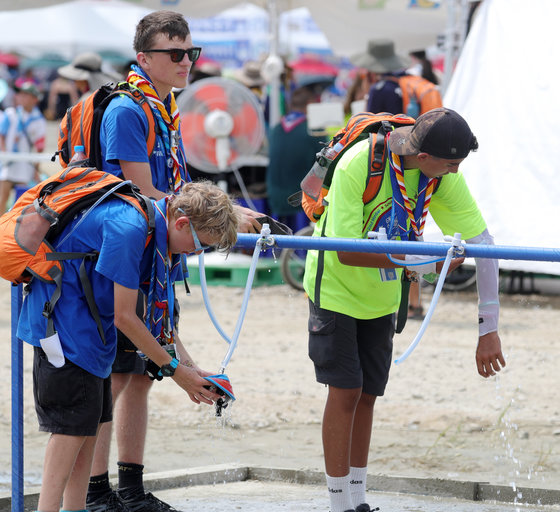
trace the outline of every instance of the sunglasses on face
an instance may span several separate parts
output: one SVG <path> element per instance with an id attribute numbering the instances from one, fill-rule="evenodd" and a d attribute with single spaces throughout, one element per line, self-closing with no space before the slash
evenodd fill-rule
<path id="1" fill-rule="evenodd" d="M 194 228 L 192 222 L 190 222 L 190 227 L 195 247 L 195 253 L 198 254 L 211 247 L 213 246 L 205 245 L 201 245 L 200 241 Z"/>
<path id="2" fill-rule="evenodd" d="M 172 62 L 177 63 L 181 62 L 184 58 L 186 53 L 189 59 L 193 64 L 197 61 L 201 54 L 202 48 L 200 47 L 192 47 L 187 49 L 174 48 L 168 49 L 158 49 L 144 50 L 143 53 L 165 53 L 169 54 Z"/>

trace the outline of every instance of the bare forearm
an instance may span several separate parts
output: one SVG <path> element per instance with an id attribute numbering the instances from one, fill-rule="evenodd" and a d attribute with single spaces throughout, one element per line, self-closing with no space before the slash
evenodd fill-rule
<path id="1" fill-rule="evenodd" d="M 340 263 L 350 266 L 377 268 L 402 268 L 402 265 L 397 264 L 389 260 L 386 254 L 370 253 L 359 253 L 338 251 L 337 253 Z M 397 260 L 404 260 L 404 255 L 398 255 L 396 254 L 391 257 Z"/>
<path id="2" fill-rule="evenodd" d="M 133 342 L 135 346 L 157 365 L 160 366 L 170 363 L 171 357 L 158 343 L 140 319 L 134 312 L 120 313 L 115 312 L 115 326 L 128 338 Z"/>
<path id="3" fill-rule="evenodd" d="M 158 190 L 153 186 L 151 170 L 149 163 L 145 162 L 132 162 L 120 160 L 119 163 L 120 164 L 124 179 L 131 181 L 140 188 L 140 192 L 144 195 L 158 200 L 166 196 L 164 192 Z"/>

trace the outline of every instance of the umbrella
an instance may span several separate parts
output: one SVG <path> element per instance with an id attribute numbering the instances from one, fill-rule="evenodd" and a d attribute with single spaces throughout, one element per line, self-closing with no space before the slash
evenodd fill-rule
<path id="1" fill-rule="evenodd" d="M 19 57 L 13 54 L 9 53 L 1 53 L 0 51 L 0 64 L 4 64 L 8 66 L 14 67 L 19 65 Z"/>
<path id="2" fill-rule="evenodd" d="M 38 68 L 49 69 L 57 69 L 62 66 L 69 64 L 69 60 L 64 58 L 60 55 L 56 53 L 46 53 L 34 58 L 28 58 L 22 59 L 21 64 L 22 69 L 34 69 Z"/>
<path id="3" fill-rule="evenodd" d="M 289 63 L 290 66 L 295 74 L 329 77 L 336 77 L 339 71 L 336 66 L 325 61 L 317 56 L 309 55 L 304 55 L 298 59 Z"/>

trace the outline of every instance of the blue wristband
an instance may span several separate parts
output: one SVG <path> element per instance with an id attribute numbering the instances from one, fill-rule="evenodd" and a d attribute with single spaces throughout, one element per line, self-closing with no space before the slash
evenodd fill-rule
<path id="1" fill-rule="evenodd" d="M 169 364 L 167 364 L 162 366 L 158 372 L 158 375 L 162 377 L 167 376 L 173 376 L 176 368 L 178 367 L 179 363 L 178 359 L 174 358 L 173 357 Z M 163 369 L 164 371 L 161 370 Z"/>

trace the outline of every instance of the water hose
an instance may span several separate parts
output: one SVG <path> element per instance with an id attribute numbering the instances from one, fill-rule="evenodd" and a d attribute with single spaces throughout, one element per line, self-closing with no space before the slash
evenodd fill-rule
<path id="1" fill-rule="evenodd" d="M 204 252 L 198 255 L 200 284 L 205 305 L 210 318 L 213 324 L 219 333 L 229 345 L 228 351 L 221 365 L 220 375 L 224 373 L 225 368 L 229 362 L 236 347 L 245 316 L 257 266 L 259 256 L 263 246 L 269 246 L 274 245 L 275 241 L 271 234 L 269 224 L 263 224 L 261 231 L 261 235 L 256 241 L 249 270 L 241 308 L 237 321 L 233 336 L 230 338 L 221 327 L 212 309 L 208 293 L 208 288 L 204 268 Z"/>
<path id="2" fill-rule="evenodd" d="M 404 362 L 416 347 L 422 338 L 433 314 L 443 287 L 452 258 L 464 249 L 461 244 L 461 235 L 457 232 L 452 239 L 452 244 L 448 251 L 434 292 L 432 298 L 429 308 L 418 332 L 409 346 L 401 356 L 394 361 L 396 365 Z"/>
<path id="3" fill-rule="evenodd" d="M 205 305 L 210 318 L 217 331 L 228 344 L 231 344 L 231 340 L 228 335 L 224 332 L 215 315 L 211 306 L 210 301 L 208 294 L 208 290 L 205 272 L 204 261 L 204 250 L 198 255 L 199 269 L 199 274 L 200 284 L 204 302 Z"/>
<path id="4" fill-rule="evenodd" d="M 257 241 L 253 254 L 244 294 L 242 305 L 233 336 L 228 350 L 221 364 L 221 369 L 220 373 L 223 374 L 226 366 L 229 362 L 236 347 L 238 339 L 244 319 L 249 299 L 260 252 L 263 246 L 268 245 L 270 246 L 274 244 L 274 239 L 270 233 L 270 228 L 268 224 L 263 224 L 261 231 L 261 236 Z"/>

